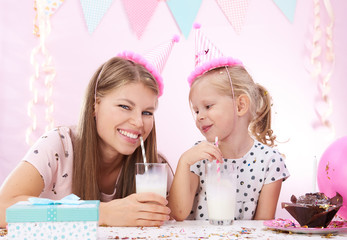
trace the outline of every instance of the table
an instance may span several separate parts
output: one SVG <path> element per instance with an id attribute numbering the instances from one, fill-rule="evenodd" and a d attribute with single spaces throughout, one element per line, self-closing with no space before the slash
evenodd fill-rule
<path id="1" fill-rule="evenodd" d="M 303 234 L 295 233 L 291 234 L 287 232 L 274 231 L 267 228 L 263 225 L 263 221 L 246 221 L 242 220 L 236 221 L 230 226 L 218 226 L 210 225 L 208 221 L 189 221 L 177 222 L 173 220 L 166 222 L 162 227 L 144 227 L 140 228 L 130 227 L 103 227 L 99 228 L 99 234 L 98 239 L 161 239 L 165 240 L 170 239 L 174 240 L 183 239 L 193 240 L 196 239 L 266 239 L 276 240 L 297 239 L 308 239 L 312 240 L 319 239 L 321 240 L 328 237 L 332 239 L 347 239 L 347 231 L 341 232 L 337 234 L 327 236 L 323 234 Z"/>
<path id="2" fill-rule="evenodd" d="M 171 221 L 167 221 L 162 227 L 99 227 L 98 232 L 98 240 L 111 239 L 152 239 L 173 240 L 186 239 L 190 240 L 199 239 L 203 240 L 204 239 L 241 239 L 264 239 L 279 240 L 298 239 L 303 240 L 308 239 L 313 240 L 329 238 L 334 239 L 347 239 L 347 231 L 345 230 L 335 235 L 329 236 L 321 234 L 300 234 L 296 233 L 292 234 L 285 232 L 275 231 L 268 229 L 263 225 L 263 221 L 246 221 L 242 220 L 236 221 L 230 226 L 218 226 L 210 225 L 208 221 L 189 221 L 177 222 L 173 220 Z M 0 236 L 0 240 L 6 240 L 8 236 Z"/>

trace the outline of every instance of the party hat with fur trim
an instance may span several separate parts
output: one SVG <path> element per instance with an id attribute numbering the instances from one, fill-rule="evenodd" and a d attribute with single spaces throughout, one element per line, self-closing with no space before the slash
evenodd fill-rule
<path id="1" fill-rule="evenodd" d="M 120 57 L 133 61 L 142 65 L 152 74 L 157 81 L 159 88 L 159 98 L 163 93 L 163 87 L 164 89 L 163 80 L 161 74 L 169 56 L 175 42 L 179 42 L 179 36 L 175 35 L 170 41 L 162 43 L 155 48 L 150 51 L 143 56 L 139 54 L 129 51 L 125 51 L 117 55 Z"/>
<path id="2" fill-rule="evenodd" d="M 188 82 L 190 86 L 194 81 L 197 77 L 211 70 L 219 67 L 226 66 L 242 65 L 242 62 L 240 60 L 229 57 L 225 57 L 221 51 L 208 39 L 205 36 L 200 29 L 201 25 L 197 23 L 194 24 L 195 32 L 195 69 L 188 78 Z"/>

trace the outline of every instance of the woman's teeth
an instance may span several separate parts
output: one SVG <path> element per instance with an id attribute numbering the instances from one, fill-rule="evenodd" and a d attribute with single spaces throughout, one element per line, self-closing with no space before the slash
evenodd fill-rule
<path id="1" fill-rule="evenodd" d="M 137 139 L 138 137 L 138 135 L 136 134 L 131 133 L 123 130 L 119 130 L 119 132 L 123 135 L 133 139 Z"/>

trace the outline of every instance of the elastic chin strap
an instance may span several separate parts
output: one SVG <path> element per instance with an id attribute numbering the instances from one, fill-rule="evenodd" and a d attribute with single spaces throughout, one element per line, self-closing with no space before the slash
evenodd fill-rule
<path id="1" fill-rule="evenodd" d="M 233 101 L 234 113 L 235 118 L 234 116 L 233 127 L 233 131 L 235 128 L 237 117 L 237 110 L 236 106 L 237 108 L 235 101 L 236 101 L 234 92 L 232 80 L 228 69 L 228 66 L 225 66 L 226 71 L 228 76 L 231 88 Z"/>

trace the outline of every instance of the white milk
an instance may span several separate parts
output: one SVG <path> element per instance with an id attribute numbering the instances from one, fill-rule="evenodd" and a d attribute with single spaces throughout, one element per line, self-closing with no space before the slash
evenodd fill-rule
<path id="1" fill-rule="evenodd" d="M 236 190 L 235 185 L 230 180 L 226 179 L 219 179 L 213 178 L 207 180 L 206 184 L 207 184 L 206 188 L 208 212 L 209 218 L 211 220 L 234 220 L 235 213 L 236 197 Z"/>
<path id="2" fill-rule="evenodd" d="M 141 175 L 137 174 L 136 177 L 136 193 L 149 192 L 157 193 L 158 194 L 166 198 L 167 185 L 167 181 L 166 176 L 167 175 L 163 176 L 156 174 L 155 174 L 146 173 Z"/>

